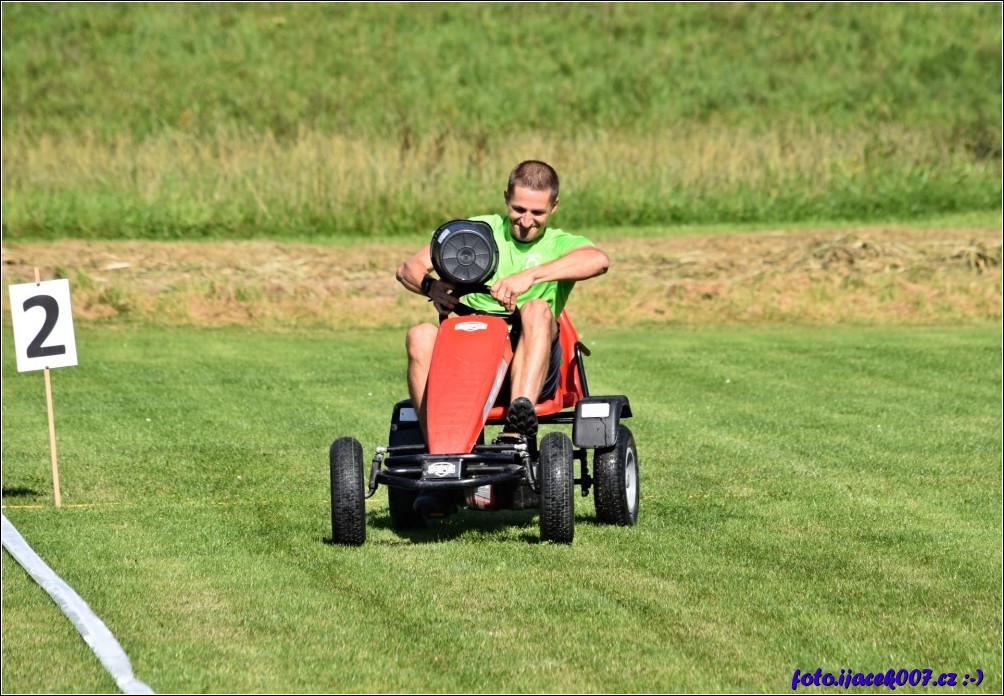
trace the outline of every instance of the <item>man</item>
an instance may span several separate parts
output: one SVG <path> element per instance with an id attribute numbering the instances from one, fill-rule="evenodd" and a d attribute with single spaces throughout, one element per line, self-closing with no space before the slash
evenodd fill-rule
<path id="1" fill-rule="evenodd" d="M 559 205 L 559 179 L 554 169 L 544 162 L 531 160 L 518 164 L 511 173 L 504 193 L 507 215 L 488 215 L 471 218 L 487 222 L 492 227 L 499 250 L 499 262 L 495 275 L 490 280 L 490 298 L 484 295 L 466 295 L 461 301 L 475 309 L 510 313 L 519 307 L 522 329 L 516 342 L 510 370 L 510 404 L 507 411 L 505 431 L 531 437 L 536 436 L 537 422 L 534 405 L 541 396 L 550 396 L 557 384 L 560 350 L 557 321 L 575 282 L 603 274 L 609 266 L 608 256 L 585 238 L 548 227 L 548 221 Z M 410 328 L 406 341 L 408 356 L 408 387 L 424 433 L 426 429 L 425 389 L 438 327 L 429 322 Z M 449 314 L 461 299 L 452 295 L 453 285 L 429 275 L 433 268 L 429 244 L 397 268 L 397 279 L 410 291 L 429 296 L 442 317 Z"/>

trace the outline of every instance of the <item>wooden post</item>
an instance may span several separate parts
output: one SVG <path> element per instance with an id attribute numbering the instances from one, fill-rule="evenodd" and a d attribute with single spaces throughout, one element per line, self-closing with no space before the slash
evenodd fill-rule
<path id="1" fill-rule="evenodd" d="M 49 433 L 50 455 L 53 479 L 55 507 L 61 508 L 61 496 L 58 467 L 54 420 L 54 413 L 52 401 L 50 370 L 47 366 L 44 370 L 44 379 L 47 407 L 48 427 Z M 40 283 L 39 269 L 35 267 L 34 271 L 36 283 Z"/>

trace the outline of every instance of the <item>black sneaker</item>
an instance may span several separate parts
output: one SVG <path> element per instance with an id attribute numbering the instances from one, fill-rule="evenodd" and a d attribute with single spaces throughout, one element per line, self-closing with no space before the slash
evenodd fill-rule
<path id="1" fill-rule="evenodd" d="M 452 498 L 449 493 L 441 492 L 431 492 L 427 491 L 419 494 L 415 499 L 413 506 L 414 511 L 427 517 L 434 518 L 439 518 L 448 516 L 456 511 L 456 506 Z"/>
<path id="2" fill-rule="evenodd" d="M 505 417 L 505 433 L 517 433 L 527 438 L 535 438 L 537 433 L 538 423 L 533 404 L 526 397 L 519 397 L 510 404 Z"/>

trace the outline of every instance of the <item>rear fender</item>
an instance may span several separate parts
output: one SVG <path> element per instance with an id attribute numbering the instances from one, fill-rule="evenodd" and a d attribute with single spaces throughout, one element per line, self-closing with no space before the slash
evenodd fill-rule
<path id="1" fill-rule="evenodd" d="M 422 435 L 418 415 L 410 400 L 405 400 L 397 403 L 394 408 L 391 421 L 388 443 L 390 447 L 423 445 L 424 441 Z"/>
<path id="2" fill-rule="evenodd" d="M 631 410 L 628 398 L 622 395 L 613 396 L 592 396 L 581 399 L 577 402 L 573 428 L 573 441 L 576 447 L 592 449 L 614 447 L 617 443 L 618 426 L 621 418 L 631 417 Z"/>

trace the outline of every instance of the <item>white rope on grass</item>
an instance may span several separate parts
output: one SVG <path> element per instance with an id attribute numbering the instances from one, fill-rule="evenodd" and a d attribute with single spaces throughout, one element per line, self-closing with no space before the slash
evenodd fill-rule
<path id="1" fill-rule="evenodd" d="M 75 626 L 82 637 L 114 679 L 124 694 L 155 694 L 153 690 L 135 677 L 128 657 L 105 623 L 97 617 L 83 599 L 53 571 L 45 563 L 31 548 L 6 516 L 2 514 L 2 545 L 26 571 L 50 596 Z"/>

